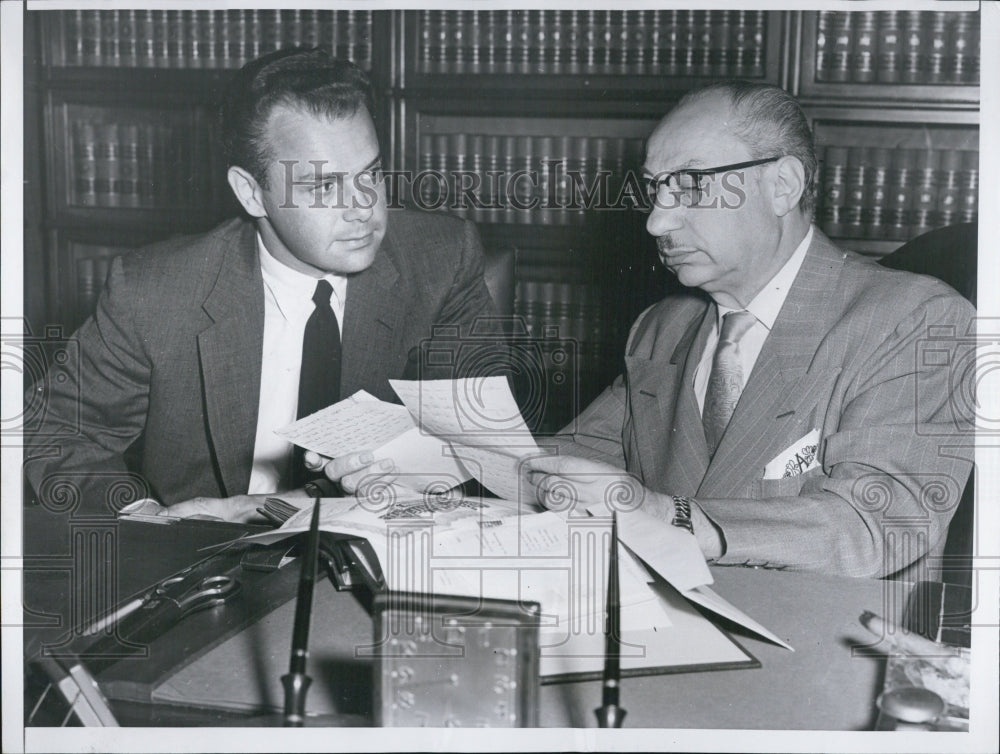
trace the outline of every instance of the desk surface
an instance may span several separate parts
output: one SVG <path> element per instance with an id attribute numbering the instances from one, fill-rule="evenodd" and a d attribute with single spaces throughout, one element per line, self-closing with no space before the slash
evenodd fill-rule
<path id="1" fill-rule="evenodd" d="M 734 637 L 760 661 L 761 668 L 631 678 L 623 679 L 621 692 L 629 727 L 870 730 L 874 723 L 874 700 L 882 685 L 883 659 L 852 652 L 852 647 L 871 642 L 857 618 L 866 609 L 899 621 L 909 587 L 897 583 L 740 568 L 713 568 L 716 591 L 793 645 L 793 653 L 728 625 Z M 67 597 L 80 584 L 78 559 L 70 549 L 71 536 L 43 512 L 25 511 L 26 648 L 66 633 Z M 111 524 L 115 542 L 106 556 L 116 563 L 119 600 L 206 554 L 197 548 L 232 537 L 232 528 L 186 522 L 183 526 Z M 371 640 L 371 619 L 349 592 L 336 592 L 325 583 L 318 587 L 313 635 L 324 625 L 337 627 L 329 633 L 347 654 L 353 645 Z M 545 726 L 595 726 L 593 709 L 601 704 L 599 681 L 542 686 L 540 697 L 540 723 Z M 343 712 L 358 712 L 358 693 L 364 693 L 363 673 L 347 673 L 349 686 L 340 685 L 346 673 L 323 673 L 321 668 L 337 666 L 320 655 L 313 661 L 314 692 L 325 676 Z M 149 711 L 122 705 L 123 717 L 139 724 L 235 723 L 219 713 L 191 717 L 165 708 Z M 252 654 L 233 675 L 237 684 L 254 675 Z M 247 631 L 247 642 L 253 644 L 254 631 Z M 278 610 L 291 610 L 290 602 Z"/>

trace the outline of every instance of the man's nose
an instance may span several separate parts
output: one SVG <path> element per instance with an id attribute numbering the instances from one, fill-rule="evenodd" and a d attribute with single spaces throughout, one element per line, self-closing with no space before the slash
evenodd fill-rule
<path id="1" fill-rule="evenodd" d="M 351 196 L 348 198 L 347 207 L 343 215 L 343 220 L 350 221 L 365 222 L 371 218 L 377 201 L 377 197 L 365 192 L 356 190 L 351 192 Z"/>
<path id="2" fill-rule="evenodd" d="M 660 237 L 672 231 L 678 230 L 684 224 L 684 208 L 677 203 L 672 202 L 666 203 L 659 202 L 654 204 L 646 223 L 647 230 L 653 237 Z"/>

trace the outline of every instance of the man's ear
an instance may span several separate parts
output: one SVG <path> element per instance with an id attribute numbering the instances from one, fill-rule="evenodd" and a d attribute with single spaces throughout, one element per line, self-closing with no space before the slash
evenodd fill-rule
<path id="1" fill-rule="evenodd" d="M 262 202 L 262 191 L 257 181 L 249 172 L 238 166 L 230 166 L 227 172 L 227 180 L 236 198 L 251 217 L 260 218 L 266 216 L 266 210 Z"/>
<path id="2" fill-rule="evenodd" d="M 797 157 L 788 155 L 781 158 L 775 165 L 772 204 L 776 215 L 782 217 L 797 208 L 805 187 L 805 178 L 803 165 Z"/>

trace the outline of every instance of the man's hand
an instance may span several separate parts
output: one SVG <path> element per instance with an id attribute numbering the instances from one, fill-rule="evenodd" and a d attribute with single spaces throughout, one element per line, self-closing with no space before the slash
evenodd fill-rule
<path id="1" fill-rule="evenodd" d="M 226 498 L 220 498 L 198 497 L 163 508 L 159 511 L 157 515 L 185 518 L 231 521 L 245 523 L 264 519 L 257 513 L 256 508 L 263 506 L 266 498 L 271 495 L 243 495 Z"/>
<path id="2" fill-rule="evenodd" d="M 614 510 L 624 513 L 641 508 L 644 512 L 668 523 L 672 522 L 675 513 L 672 496 L 650 490 L 644 487 L 639 479 L 617 467 L 598 461 L 571 456 L 540 456 L 525 460 L 523 467 L 529 494 L 545 507 L 557 511 L 568 510 L 575 504 L 584 509 L 596 504 L 604 504 L 608 514 Z M 703 553 L 708 559 L 722 556 L 724 548 L 721 532 L 696 503 L 692 500 L 691 515 L 694 532 Z"/>
<path id="3" fill-rule="evenodd" d="M 367 487 L 376 482 L 382 485 L 392 484 L 396 477 L 396 466 L 391 460 L 385 459 L 375 462 L 373 455 L 369 450 L 332 459 L 308 450 L 304 455 L 305 466 L 314 471 L 322 470 L 327 478 L 338 483 L 346 493 L 364 495 Z"/>
<path id="4" fill-rule="evenodd" d="M 527 493 L 545 507 L 557 511 L 569 510 L 574 504 L 584 509 L 596 504 L 607 504 L 607 513 L 617 510 L 621 512 L 638 509 L 645 503 L 648 497 L 656 495 L 646 489 L 636 477 L 619 468 L 603 462 L 572 456 L 538 456 L 526 460 L 523 465 L 527 487 Z"/>

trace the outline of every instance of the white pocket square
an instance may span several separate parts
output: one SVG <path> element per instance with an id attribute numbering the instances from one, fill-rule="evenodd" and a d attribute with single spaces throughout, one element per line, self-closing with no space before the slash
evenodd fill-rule
<path id="1" fill-rule="evenodd" d="M 818 453 L 818 448 L 820 436 L 819 429 L 813 429 L 780 453 L 765 466 L 763 479 L 777 479 L 798 476 L 813 468 L 819 466 Z"/>

